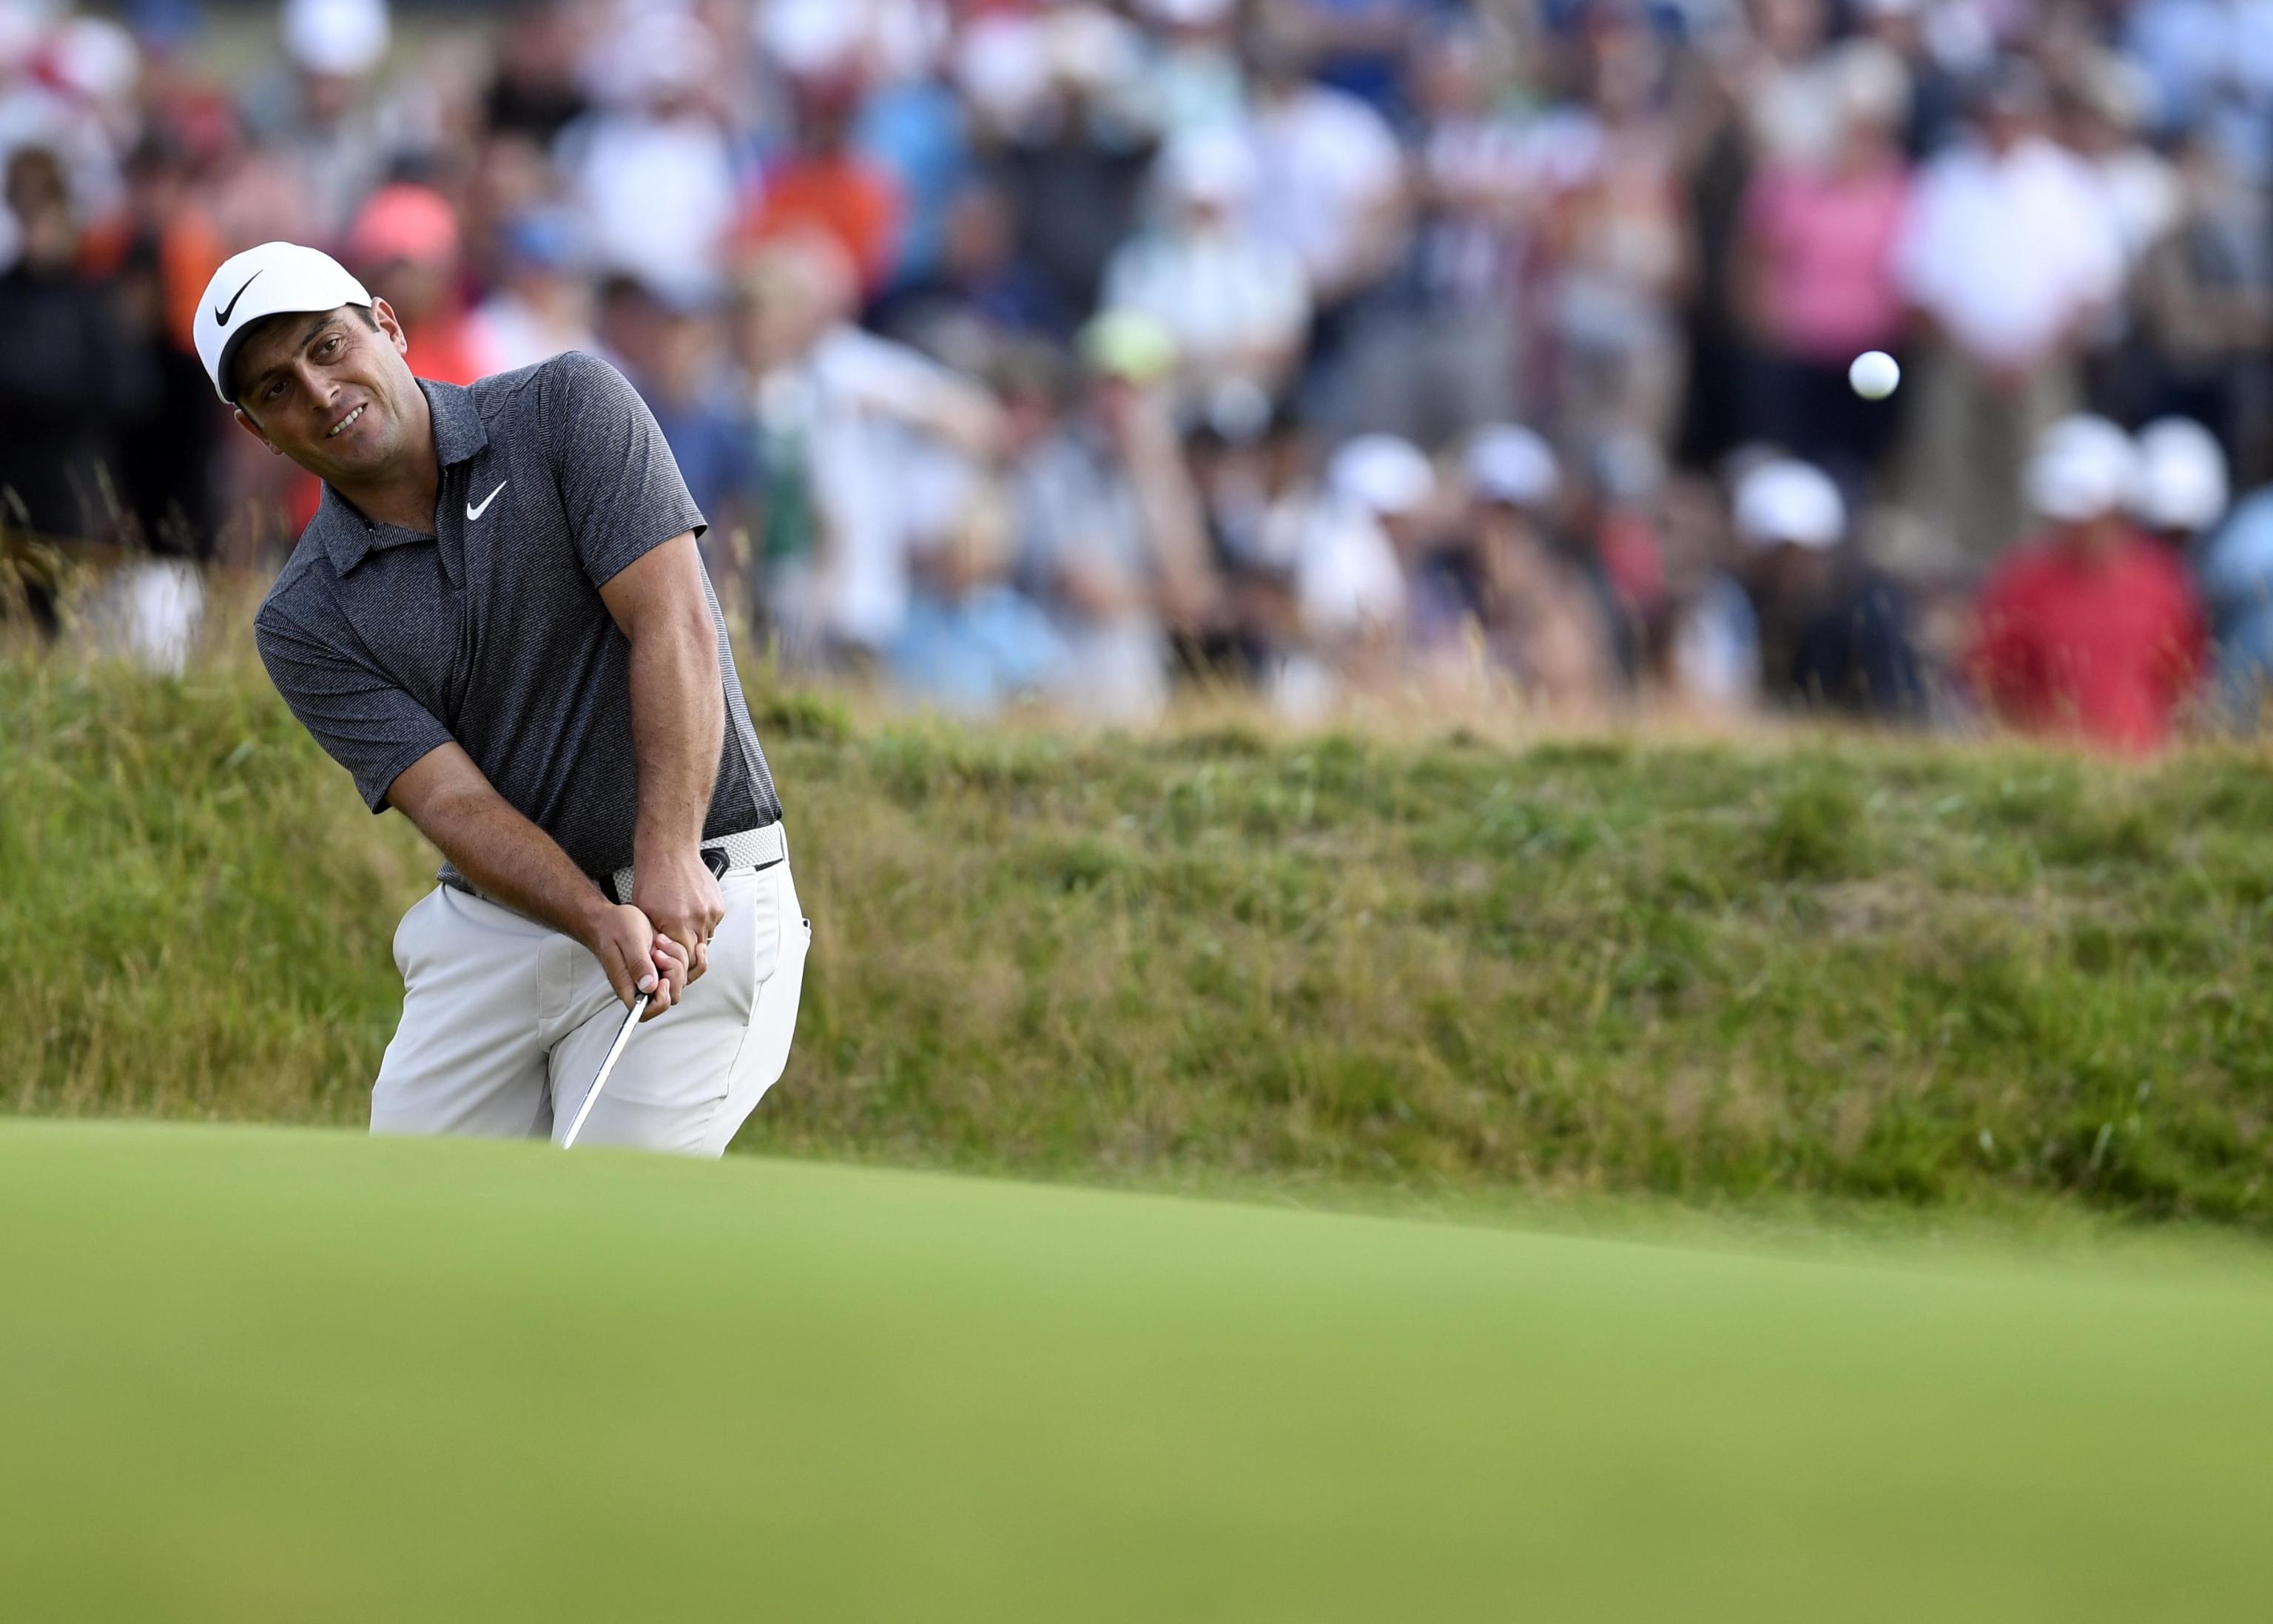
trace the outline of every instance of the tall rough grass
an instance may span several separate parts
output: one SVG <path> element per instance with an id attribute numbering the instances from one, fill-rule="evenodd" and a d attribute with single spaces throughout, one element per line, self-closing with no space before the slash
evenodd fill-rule
<path id="1" fill-rule="evenodd" d="M 2263 1228 L 2273 1216 L 2273 760 L 2235 748 L 2132 769 L 2021 749 L 1860 740 L 1714 743 L 1277 737 L 1238 725 L 1145 741 L 857 722 L 826 699 L 753 693 L 784 796 L 815 943 L 796 1056 L 742 1146 L 1065 1176 L 1287 1175 L 1451 1190 L 1502 1185 L 1662 1193 L 1714 1202 L 1796 1194 L 1942 1204 L 2018 1193 L 2146 1215 L 2195 1215 Z M 251 669 L 224 664 L 178 683 L 18 659 L 0 670 L 0 1106 L 19 1111 L 354 1122 L 400 998 L 387 947 L 398 915 L 430 882 L 433 856 L 399 817 L 371 818 Z"/>

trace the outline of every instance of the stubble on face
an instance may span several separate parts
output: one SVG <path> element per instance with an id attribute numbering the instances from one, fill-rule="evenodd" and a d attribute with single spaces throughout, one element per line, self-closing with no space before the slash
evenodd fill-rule
<path id="1" fill-rule="evenodd" d="M 352 305 L 314 315 L 272 316 L 245 341 L 232 366 L 239 410 L 251 427 L 274 449 L 334 484 L 351 485 L 379 476 L 398 457 L 415 414 L 409 405 L 417 387 L 404 356 L 401 332 L 382 301 L 369 316 Z"/>

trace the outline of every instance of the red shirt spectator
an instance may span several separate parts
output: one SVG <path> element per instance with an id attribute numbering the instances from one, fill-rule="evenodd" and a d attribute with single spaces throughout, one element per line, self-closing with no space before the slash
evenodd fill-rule
<path id="1" fill-rule="evenodd" d="M 2118 519 L 2056 528 L 2044 538 L 2019 550 L 1991 576 L 1978 602 L 1978 627 L 1966 665 L 1977 691 L 2000 718 L 2029 732 L 2068 736 L 2124 752 L 2146 754 L 2167 743 L 2179 708 L 2192 694 L 2204 662 L 2207 632 L 2199 603 L 2181 562 Z"/>
<path id="2" fill-rule="evenodd" d="M 742 225 L 742 238 L 760 243 L 812 230 L 825 232 L 844 247 L 859 270 L 864 292 L 872 295 L 881 288 L 894 266 L 900 209 L 897 191 L 888 173 L 852 153 L 838 152 L 792 155 L 769 173 Z"/>
<path id="3" fill-rule="evenodd" d="M 852 57 L 831 56 L 825 60 L 792 64 L 787 79 L 795 128 L 791 149 L 767 168 L 760 190 L 746 208 L 737 236 L 743 243 L 759 243 L 818 231 L 835 237 L 859 270 L 864 296 L 879 294 L 896 266 L 902 212 L 901 197 L 891 173 L 855 149 L 851 132 L 864 89 L 860 68 Z"/>
<path id="4" fill-rule="evenodd" d="M 416 377 L 440 382 L 468 385 L 482 376 L 481 360 L 467 330 L 466 317 L 457 289 L 461 236 L 454 208 L 440 193 L 424 186 L 401 182 L 380 188 L 364 204 L 349 230 L 346 256 L 374 296 L 387 301 L 402 325 L 409 345 L 408 361 Z"/>

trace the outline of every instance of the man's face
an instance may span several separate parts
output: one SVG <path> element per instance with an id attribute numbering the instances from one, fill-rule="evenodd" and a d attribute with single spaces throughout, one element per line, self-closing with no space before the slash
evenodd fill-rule
<path id="1" fill-rule="evenodd" d="M 236 391 L 237 422 L 272 448 L 333 483 L 356 483 L 381 471 L 403 451 L 420 416 L 421 398 L 405 357 L 408 344 L 393 310 L 381 299 L 371 307 L 376 331 L 352 305 L 314 315 L 289 314 L 268 318 L 246 341 L 235 356 L 231 383 Z"/>

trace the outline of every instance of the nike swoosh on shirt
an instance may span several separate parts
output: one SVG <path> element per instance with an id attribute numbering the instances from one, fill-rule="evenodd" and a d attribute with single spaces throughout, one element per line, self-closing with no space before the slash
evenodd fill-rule
<path id="1" fill-rule="evenodd" d="M 262 271 L 256 270 L 237 290 L 226 305 L 217 308 L 214 313 L 217 326 L 227 326 L 242 296 L 252 280 L 256 280 Z"/>
<path id="2" fill-rule="evenodd" d="M 469 502 L 466 508 L 466 516 L 469 520 L 477 520 L 489 506 L 508 482 L 500 482 L 499 485 L 495 489 L 477 505 Z"/>

